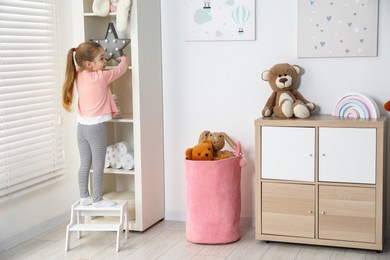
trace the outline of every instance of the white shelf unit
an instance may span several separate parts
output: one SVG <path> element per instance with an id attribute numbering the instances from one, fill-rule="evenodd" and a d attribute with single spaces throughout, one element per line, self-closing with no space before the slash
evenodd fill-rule
<path id="1" fill-rule="evenodd" d="M 135 220 L 129 221 L 131 231 L 143 231 L 163 219 L 165 214 L 164 199 L 163 133 L 161 46 L 160 1 L 152 0 L 133 0 L 126 31 L 121 32 L 117 31 L 118 38 L 131 39 L 130 44 L 123 49 L 124 53 L 130 60 L 128 71 L 120 78 L 113 83 L 111 87 L 113 93 L 117 96 L 123 118 L 111 120 L 108 124 L 108 146 L 123 141 L 129 142 L 134 158 L 134 170 L 128 170 L 108 168 L 105 171 L 103 193 L 127 191 L 132 191 L 135 195 Z M 104 39 L 109 22 L 116 24 L 116 13 L 110 13 L 105 17 L 96 16 L 92 11 L 93 0 L 73 0 L 74 24 L 74 45 L 93 39 Z M 110 60 L 107 67 L 116 66 L 116 61 Z M 95 218 L 90 221 L 108 221 L 103 218 Z"/>

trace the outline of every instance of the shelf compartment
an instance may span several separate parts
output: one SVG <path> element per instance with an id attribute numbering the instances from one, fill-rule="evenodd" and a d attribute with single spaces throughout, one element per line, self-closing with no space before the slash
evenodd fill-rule
<path id="1" fill-rule="evenodd" d="M 106 35 L 109 23 L 113 23 L 115 28 L 116 20 L 115 16 L 108 16 L 104 17 L 94 16 L 84 16 L 84 37 L 85 41 L 89 41 L 92 39 L 104 39 Z M 130 43 L 122 49 L 124 55 L 128 57 L 130 63 L 132 59 L 131 56 L 131 36 L 129 30 L 123 31 L 116 31 L 118 39 L 130 39 Z M 107 68 L 111 68 L 114 67 L 118 64 L 115 60 L 111 59 L 106 65 Z M 130 69 L 133 64 L 128 64 Z"/>

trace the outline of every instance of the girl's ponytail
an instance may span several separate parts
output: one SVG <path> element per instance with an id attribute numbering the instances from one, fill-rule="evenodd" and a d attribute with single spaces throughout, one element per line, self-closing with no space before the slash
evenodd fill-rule
<path id="1" fill-rule="evenodd" d="M 62 89 L 62 103 L 64 108 L 67 112 L 71 112 L 71 107 L 73 100 L 74 86 L 74 82 L 76 78 L 76 67 L 74 63 L 73 52 L 77 51 L 73 48 L 72 48 L 68 51 L 67 58 L 67 63 L 66 67 L 65 78 Z"/>

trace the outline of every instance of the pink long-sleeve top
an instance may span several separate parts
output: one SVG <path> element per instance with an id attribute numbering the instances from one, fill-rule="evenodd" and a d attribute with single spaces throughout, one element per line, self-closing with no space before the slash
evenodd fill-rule
<path id="1" fill-rule="evenodd" d="M 76 84 L 79 97 L 78 98 L 78 106 L 79 114 L 82 116 L 92 117 L 105 115 L 110 113 L 114 115 L 119 112 L 110 89 L 109 84 L 124 74 L 128 67 L 128 60 L 126 56 L 114 69 L 108 70 L 91 71 L 85 70 L 78 72 L 76 80 Z"/>

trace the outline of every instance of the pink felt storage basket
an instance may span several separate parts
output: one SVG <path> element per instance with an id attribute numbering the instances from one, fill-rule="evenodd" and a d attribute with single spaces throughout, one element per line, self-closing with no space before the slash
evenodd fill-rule
<path id="1" fill-rule="evenodd" d="M 240 152 L 240 145 L 237 141 L 237 157 L 213 161 L 201 161 L 185 160 L 186 187 L 186 236 L 187 240 L 194 243 L 213 244 L 217 244 L 228 243 L 236 241 L 240 238 L 240 232 L 239 228 L 241 205 L 241 192 L 240 188 L 241 176 L 241 168 L 244 164 L 244 160 Z"/>

